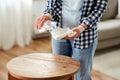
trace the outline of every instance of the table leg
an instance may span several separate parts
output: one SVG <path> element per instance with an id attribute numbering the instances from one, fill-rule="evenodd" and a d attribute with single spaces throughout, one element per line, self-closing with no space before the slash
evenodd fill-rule
<path id="1" fill-rule="evenodd" d="M 14 77 L 9 73 L 8 74 L 8 80 L 21 80 Z"/>
<path id="2" fill-rule="evenodd" d="M 71 76 L 68 80 L 74 80 L 74 76 L 75 75 Z"/>

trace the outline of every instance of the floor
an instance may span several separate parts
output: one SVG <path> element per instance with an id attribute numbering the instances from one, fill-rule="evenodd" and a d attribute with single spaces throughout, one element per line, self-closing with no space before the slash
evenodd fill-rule
<path id="1" fill-rule="evenodd" d="M 93 68 L 99 71 L 111 76 L 117 79 L 118 80 L 120 80 L 120 45 L 118 46 L 117 46 L 105 49 L 101 50 L 97 50 L 96 53 L 95 57 L 94 58 L 94 63 Z"/>
<path id="2" fill-rule="evenodd" d="M 29 45 L 28 45 L 25 47 L 20 47 L 16 46 L 11 49 L 6 51 L 0 50 L 0 80 L 8 80 L 7 77 L 7 73 L 8 71 L 6 67 L 7 62 L 13 58 L 21 55 L 32 53 L 37 53 L 35 52 L 39 53 L 37 52 L 42 53 L 51 53 L 52 52 L 51 47 L 51 42 L 49 38 L 42 38 L 44 39 L 35 40 Z M 92 74 L 92 80 L 117 80 L 112 77 L 108 75 L 104 74 L 104 72 L 101 73 L 100 71 L 96 70 L 93 69 Z"/>

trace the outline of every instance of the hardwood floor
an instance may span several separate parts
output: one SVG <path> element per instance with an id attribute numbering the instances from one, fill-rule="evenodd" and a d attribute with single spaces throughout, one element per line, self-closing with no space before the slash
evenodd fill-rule
<path id="1" fill-rule="evenodd" d="M 32 41 L 31 44 L 24 47 L 21 47 L 15 46 L 11 49 L 6 51 L 0 50 L 0 80 L 8 80 L 7 77 L 7 70 L 6 65 L 9 60 L 15 57 L 26 54 L 33 53 L 51 53 L 52 51 L 51 46 L 51 42 L 50 38 L 46 37 L 47 38 L 43 38 L 35 40 Z M 92 76 L 93 80 L 115 80 L 115 79 L 111 77 L 99 72 L 100 71 L 93 70 L 92 72 Z"/>

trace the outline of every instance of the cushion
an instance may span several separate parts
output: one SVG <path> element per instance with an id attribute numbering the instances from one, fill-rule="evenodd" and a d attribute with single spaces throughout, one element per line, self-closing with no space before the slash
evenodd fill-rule
<path id="1" fill-rule="evenodd" d="M 120 0 L 118 0 L 118 18 L 120 18 Z"/>
<path id="2" fill-rule="evenodd" d="M 110 20 L 102 21 L 98 23 L 98 34 L 99 40 L 103 40 L 110 39 L 118 37 L 120 37 L 120 19 L 112 19 Z"/>
<path id="3" fill-rule="evenodd" d="M 120 37 L 116 37 L 118 38 L 115 38 L 104 40 L 99 41 L 98 44 L 97 49 L 102 49 L 114 46 L 119 45 L 120 45 Z"/>
<path id="4" fill-rule="evenodd" d="M 118 12 L 118 0 L 108 0 L 108 3 L 106 11 L 104 12 L 102 17 L 101 20 L 101 21 L 115 18 L 117 16 Z"/>

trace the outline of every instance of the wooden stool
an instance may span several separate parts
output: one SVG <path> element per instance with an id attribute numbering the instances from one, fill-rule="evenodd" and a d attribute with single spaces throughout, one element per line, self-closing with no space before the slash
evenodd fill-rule
<path id="1" fill-rule="evenodd" d="M 75 73 L 79 70 L 80 66 L 79 62 L 78 62 L 72 58 L 65 56 L 57 55 L 42 53 L 31 53 L 33 54 L 24 55 L 17 57 L 8 62 L 7 66 L 8 70 L 8 80 L 75 80 L 71 78 Z"/>

